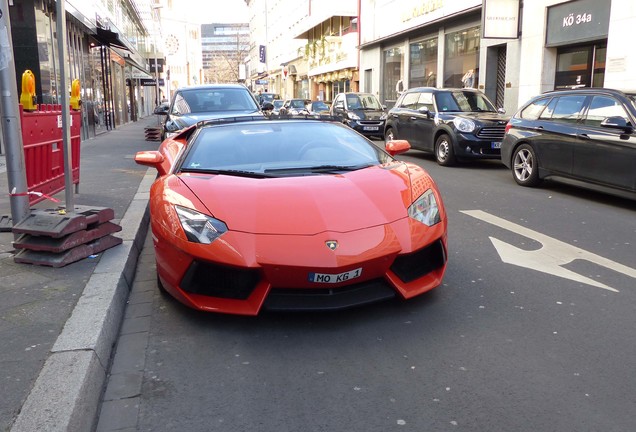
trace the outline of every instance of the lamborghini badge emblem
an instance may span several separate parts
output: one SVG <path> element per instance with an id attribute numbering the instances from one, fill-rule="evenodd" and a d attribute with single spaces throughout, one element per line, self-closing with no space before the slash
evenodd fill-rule
<path id="1" fill-rule="evenodd" d="M 334 240 L 330 240 L 325 242 L 327 247 L 331 250 L 333 251 L 334 250 L 338 247 L 338 242 Z"/>

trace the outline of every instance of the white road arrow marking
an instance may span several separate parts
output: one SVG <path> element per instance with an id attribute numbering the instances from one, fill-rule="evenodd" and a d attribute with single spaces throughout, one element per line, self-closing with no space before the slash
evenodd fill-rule
<path id="1" fill-rule="evenodd" d="M 465 214 L 532 239 L 541 243 L 542 247 L 537 250 L 529 251 L 518 248 L 493 237 L 489 237 L 503 262 L 531 269 L 605 289 L 614 292 L 618 292 L 618 290 L 569 270 L 561 267 L 577 259 L 586 260 L 636 279 L 636 269 L 624 265 L 552 238 L 548 236 L 480 210 L 460 211 Z"/>

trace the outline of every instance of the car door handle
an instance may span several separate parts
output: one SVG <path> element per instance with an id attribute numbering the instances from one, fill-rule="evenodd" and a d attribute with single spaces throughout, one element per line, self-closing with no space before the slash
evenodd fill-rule
<path id="1" fill-rule="evenodd" d="M 531 129 L 538 130 L 542 130 L 545 128 L 542 126 L 538 126 Z"/>
<path id="2" fill-rule="evenodd" d="M 393 119 L 394 118 L 397 118 L 400 117 L 396 114 L 392 114 Z"/>
<path id="3" fill-rule="evenodd" d="M 416 116 L 412 116 L 411 115 L 410 120 L 417 120 L 417 117 Z"/>
<path id="4" fill-rule="evenodd" d="M 586 134 L 582 133 L 583 134 L 577 134 L 576 136 L 581 139 L 588 140 L 591 138 Z"/>

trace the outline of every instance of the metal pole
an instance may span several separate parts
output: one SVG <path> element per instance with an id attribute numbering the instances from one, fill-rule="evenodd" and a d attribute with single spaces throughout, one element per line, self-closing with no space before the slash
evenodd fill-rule
<path id="1" fill-rule="evenodd" d="M 65 189 L 66 213 L 74 213 L 75 209 L 73 185 L 72 164 L 72 152 L 70 132 L 69 82 L 67 71 L 67 46 L 66 42 L 67 38 L 66 28 L 65 1 L 56 1 L 56 10 L 57 38 L 59 66 L 61 82 L 60 92 L 62 109 L 62 130 L 65 179 Z"/>
<path id="2" fill-rule="evenodd" d="M 155 108 L 161 103 L 160 98 L 159 78 L 158 61 L 157 36 L 157 27 L 156 23 L 159 19 L 159 7 L 151 6 L 153 14 L 153 29 L 154 51 L 154 57 L 155 79 Z"/>
<path id="3" fill-rule="evenodd" d="M 157 53 L 156 40 L 156 36 L 154 37 L 155 41 L 154 52 L 155 56 L 154 60 L 155 74 L 155 107 L 156 107 L 160 104 L 160 100 L 159 77 Z"/>
<path id="4" fill-rule="evenodd" d="M 28 216 L 30 211 L 29 206 L 28 192 L 19 108 L 19 97 L 17 93 L 17 83 L 12 42 L 8 0 L 0 0 L 0 110 L 2 114 L 1 122 L 2 134 L 6 152 L 6 160 L 11 212 L 13 226 Z"/>

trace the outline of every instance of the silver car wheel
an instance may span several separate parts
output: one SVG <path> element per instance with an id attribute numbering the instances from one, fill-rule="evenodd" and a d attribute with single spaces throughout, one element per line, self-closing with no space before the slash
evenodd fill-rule
<path id="1" fill-rule="evenodd" d="M 434 150 L 437 163 L 442 166 L 451 166 L 456 163 L 456 159 L 452 145 L 453 145 L 449 136 L 445 134 L 443 134 L 438 137 L 436 141 Z"/>
<path id="2" fill-rule="evenodd" d="M 527 182 L 532 175 L 534 168 L 534 159 L 532 154 L 529 150 L 524 148 L 517 152 L 514 159 L 513 166 L 514 173 L 517 179 L 521 182 Z"/>
<path id="3" fill-rule="evenodd" d="M 533 186 L 537 186 L 541 181 L 539 174 L 539 161 L 533 148 L 529 145 L 524 143 L 520 145 L 514 150 L 513 154 L 511 167 L 514 179 L 519 185 L 532 187 Z"/>

